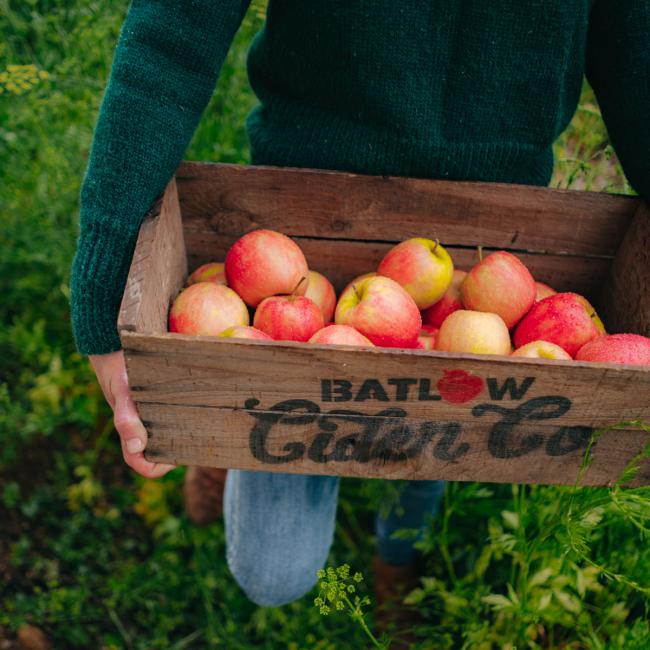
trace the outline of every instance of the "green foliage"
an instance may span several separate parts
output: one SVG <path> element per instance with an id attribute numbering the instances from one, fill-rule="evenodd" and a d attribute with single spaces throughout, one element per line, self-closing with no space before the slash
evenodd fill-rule
<path id="1" fill-rule="evenodd" d="M 0 643 L 26 621 L 45 629 L 57 648 L 179 649 L 192 647 L 321 649 L 364 648 L 373 643 L 360 621 L 370 628 L 364 598 L 348 591 L 342 607 L 353 616 L 323 617 L 311 603 L 316 596 L 335 611 L 340 598 L 329 601 L 329 589 L 281 608 L 257 608 L 244 597 L 225 567 L 223 525 L 197 530 L 181 515 L 181 469 L 154 483 L 137 477 L 123 465 L 109 414 L 86 361 L 75 353 L 68 322 L 69 270 L 77 236 L 78 194 L 101 96 L 128 1 L 0 0 L 0 349 Z M 421 648 L 543 648 L 638 649 L 650 647 L 648 620 L 650 558 L 647 550 L 650 495 L 647 489 L 586 489 L 448 484 L 443 511 L 419 544 L 427 563 L 426 575 L 408 602 L 423 614 Z M 190 145 L 186 158 L 242 163 L 249 158 L 243 119 L 255 101 L 246 81 L 244 61 L 249 42 L 262 23 L 263 3 L 257 1 L 249 12 L 224 67 L 217 90 Z M 553 185 L 628 191 L 589 88 L 565 138 L 555 146 L 558 163 Z M 400 483 L 347 480 L 342 485 L 336 536 L 330 559 L 334 566 L 348 565 L 368 576 L 373 551 L 372 507 L 396 501 Z M 336 585 L 357 585 L 335 571 Z"/>

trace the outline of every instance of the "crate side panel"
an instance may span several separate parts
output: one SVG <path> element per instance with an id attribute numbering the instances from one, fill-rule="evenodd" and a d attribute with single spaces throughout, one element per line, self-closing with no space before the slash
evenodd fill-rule
<path id="1" fill-rule="evenodd" d="M 371 416 L 389 407 L 401 408 L 411 417 L 473 422 L 511 420 L 595 427 L 614 425 L 623 420 L 650 420 L 650 369 L 570 362 L 535 362 L 521 359 L 378 349 L 354 349 L 338 347 L 223 340 L 165 335 L 150 337 L 131 334 L 124 337 L 131 390 L 136 401 L 212 407 L 245 408 L 249 400 L 259 400 L 259 408 L 272 409 L 285 401 L 306 400 L 326 410 L 343 408 Z"/>
<path id="2" fill-rule="evenodd" d="M 208 408 L 141 403 L 139 409 L 150 435 L 146 455 L 151 461 L 266 471 L 396 479 L 443 479 L 450 480 L 574 485 L 580 476 L 580 485 L 613 485 L 626 465 L 648 442 L 648 435 L 638 430 L 606 431 L 592 448 L 592 461 L 583 475 L 580 470 L 589 440 L 585 433 L 539 424 L 504 431 L 484 423 L 473 426 L 404 417 L 395 413 L 387 417 L 363 418 L 349 413 L 337 415 L 302 408 L 289 412 Z M 650 485 L 650 462 L 644 460 L 630 485 Z"/>
<path id="3" fill-rule="evenodd" d="M 644 202 L 639 208 L 629 229 L 617 253 L 601 297 L 601 311 L 609 332 L 631 332 L 650 337 L 650 207 Z"/>
<path id="4" fill-rule="evenodd" d="M 151 212 L 141 227 L 127 281 L 118 319 L 118 330 L 158 333 L 167 332 L 167 317 L 170 303 L 182 287 L 187 273 L 187 259 L 176 183 L 173 178 L 164 192 L 159 212 Z"/>
<path id="5" fill-rule="evenodd" d="M 637 199 L 612 195 L 514 185 L 373 176 L 319 170 L 218 164 L 182 163 L 177 172 L 179 193 L 184 219 L 189 229 L 211 231 L 221 236 L 236 237 L 257 227 L 269 227 L 292 235 L 339 239 L 397 241 L 416 236 L 429 236 L 450 244 L 551 252 L 610 256 L 615 253 L 636 209 Z"/>

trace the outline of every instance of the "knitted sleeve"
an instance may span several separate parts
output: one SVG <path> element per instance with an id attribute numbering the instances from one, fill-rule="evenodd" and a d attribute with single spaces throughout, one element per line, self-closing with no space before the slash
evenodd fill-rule
<path id="1" fill-rule="evenodd" d="M 650 0 L 594 0 L 591 16 L 586 65 L 587 77 L 595 92 L 613 145 L 620 159 L 627 177 L 633 188 L 646 199 L 650 200 Z"/>
<path id="2" fill-rule="evenodd" d="M 214 89 L 221 66 L 251 0 L 133 0 L 120 33 L 94 132 L 91 150 L 80 193 L 80 232 L 71 276 L 71 306 L 73 331 L 77 348 L 83 354 L 107 353 L 121 348 L 116 325 L 118 311 L 140 224 L 150 204 L 163 190 L 178 166 Z"/>

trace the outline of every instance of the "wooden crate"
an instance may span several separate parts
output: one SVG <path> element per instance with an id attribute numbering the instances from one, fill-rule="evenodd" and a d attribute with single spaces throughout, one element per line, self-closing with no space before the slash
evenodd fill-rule
<path id="1" fill-rule="evenodd" d="M 574 290 L 596 300 L 609 331 L 633 331 L 650 336 L 650 211 L 638 198 L 507 185 L 369 176 L 303 169 L 184 163 L 142 225 L 118 320 L 132 393 L 150 437 L 146 454 L 149 460 L 259 470 L 369 477 L 559 484 L 574 484 L 594 430 L 624 421 L 650 421 L 650 368 L 387 349 L 366 349 L 196 337 L 165 333 L 169 305 L 184 283 L 188 267 L 223 258 L 229 246 L 244 233 L 261 226 L 292 235 L 304 251 L 310 267 L 327 275 L 339 288 L 354 276 L 373 269 L 392 244 L 413 236 L 437 237 L 448 248 L 458 268 L 469 267 L 476 261 L 475 247 L 512 250 L 525 262 L 535 277 L 560 290 Z M 627 463 L 650 441 L 648 433 L 634 423 L 602 433 L 592 448 L 592 462 L 580 478 L 583 485 L 613 485 Z M 650 484 L 650 462 L 643 459 L 633 485 Z"/>

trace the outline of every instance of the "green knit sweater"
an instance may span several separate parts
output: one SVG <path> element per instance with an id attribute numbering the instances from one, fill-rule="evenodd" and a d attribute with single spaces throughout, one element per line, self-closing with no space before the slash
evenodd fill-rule
<path id="1" fill-rule="evenodd" d="M 260 102 L 247 119 L 252 163 L 343 170 L 364 173 L 546 185 L 553 166 L 552 143 L 566 127 L 576 109 L 584 73 L 594 87 L 613 142 L 631 184 L 640 194 L 650 197 L 650 0 L 269 0 L 267 21 L 249 49 L 248 68 L 250 83 Z M 73 329 L 80 352 L 98 354 L 120 349 L 116 318 L 140 223 L 151 202 L 161 193 L 181 160 L 215 86 L 221 66 L 250 0 L 133 0 L 121 31 L 94 134 L 92 148 L 80 195 L 80 233 L 71 281 Z"/>

